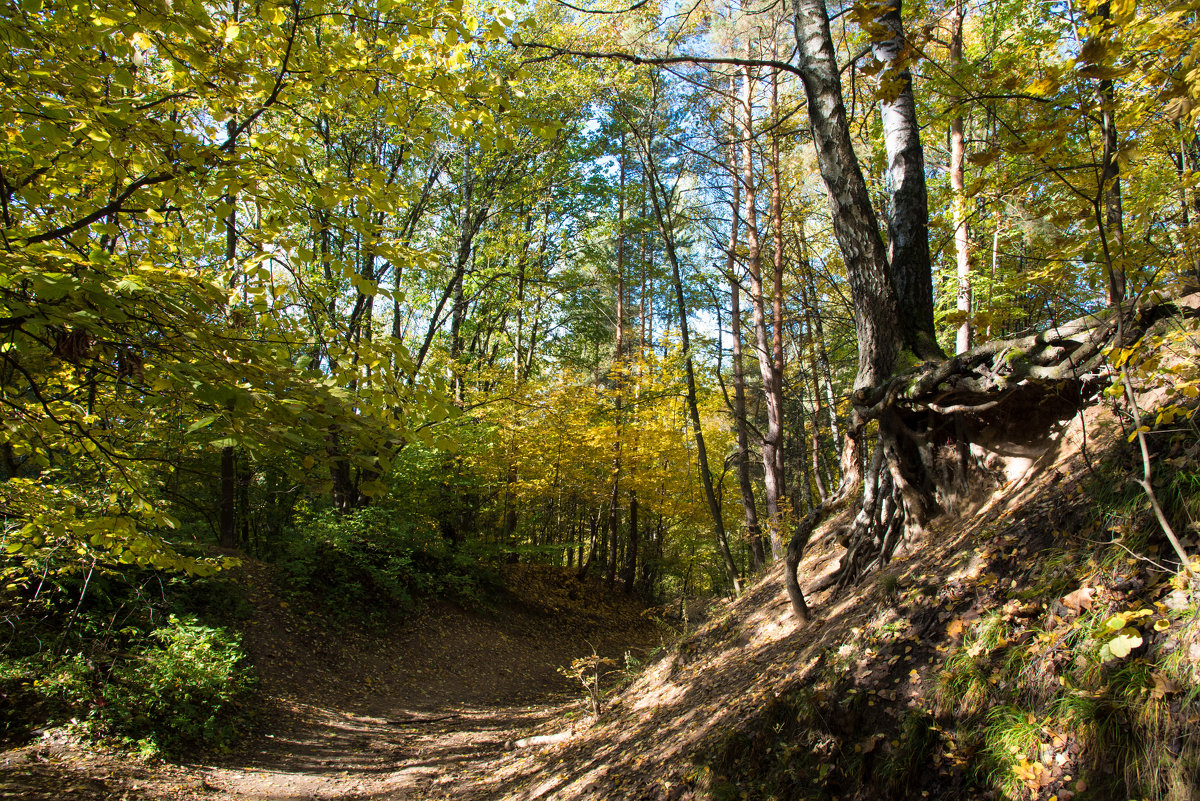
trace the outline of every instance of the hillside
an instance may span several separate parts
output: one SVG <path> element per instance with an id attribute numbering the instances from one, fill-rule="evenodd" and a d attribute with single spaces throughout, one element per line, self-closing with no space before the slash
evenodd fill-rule
<path id="1" fill-rule="evenodd" d="M 1055 427 L 1039 442 L 992 455 L 1006 481 L 966 516 L 942 519 L 879 573 L 842 591 L 813 592 L 814 624 L 797 631 L 777 565 L 735 601 L 716 604 L 710 621 L 658 657 L 623 691 L 609 697 L 599 721 L 592 722 L 559 668 L 595 649 L 618 665 L 627 650 L 644 659 L 662 639 L 639 607 L 565 571 L 522 565 L 507 568 L 505 601 L 485 612 L 434 604 L 394 631 L 347 630 L 282 600 L 266 566 L 250 560 L 238 575 L 253 611 L 244 623 L 246 648 L 260 672 L 269 711 L 243 749 L 180 766 L 129 764 L 119 752 L 93 751 L 64 730 L 47 731 L 39 742 L 6 753 L 0 786 L 12 798 L 245 799 L 249 798 L 440 799 L 945 798 L 1118 799 L 1127 780 L 1147 782 L 1172 801 L 1193 800 L 1200 764 L 1196 675 L 1200 672 L 1200 629 L 1194 592 L 1152 558 L 1160 549 L 1140 496 L 1120 485 L 1130 455 L 1113 409 L 1098 403 Z M 1166 485 L 1195 514 L 1200 448 L 1195 439 L 1162 437 L 1157 457 Z M 823 528 L 801 566 L 806 588 L 818 587 L 840 559 L 836 518 Z M 616 671 L 601 680 L 606 690 L 616 687 Z"/>
<path id="2" fill-rule="evenodd" d="M 598 726 L 535 757 L 511 757 L 483 786 L 457 787 L 450 797 L 479 799 L 906 798 L 1126 798 L 1119 788 L 1126 772 L 1160 788 L 1160 798 L 1193 799 L 1200 784 L 1197 683 L 1200 667 L 1200 631 L 1195 594 L 1147 554 L 1165 553 L 1140 496 L 1123 485 L 1130 454 L 1113 409 L 1097 404 L 1059 426 L 1035 450 L 1016 448 L 1005 462 L 1010 476 L 971 516 L 938 520 L 922 542 L 878 574 L 836 595 L 830 590 L 814 595 L 815 625 L 797 632 L 777 566 L 613 700 Z M 1200 447 L 1191 436 L 1165 443 L 1157 458 L 1169 486 L 1185 488 L 1194 520 Z M 841 555 L 830 534 L 845 519 L 831 521 L 801 564 L 806 586 L 818 585 Z M 1126 658 L 1113 640 L 1127 633 L 1140 642 Z"/>
<path id="3" fill-rule="evenodd" d="M 249 561 L 238 575 L 253 611 L 244 622 L 246 648 L 260 672 L 269 710 L 251 741 L 233 753 L 180 766 L 130 764 L 117 752 L 93 751 L 61 729 L 6 755 L 0 786 L 12 798 L 243 799 L 247 798 L 440 799 L 945 798 L 1117 799 L 1125 782 L 1153 775 L 1160 799 L 1193 800 L 1200 764 L 1196 675 L 1200 672 L 1200 629 L 1194 592 L 1149 556 L 1160 550 L 1139 496 L 1120 485 L 1129 456 L 1118 420 L 1110 407 L 1096 404 L 1056 427 L 1037 444 L 994 455 L 1007 480 L 968 516 L 942 519 L 882 572 L 844 590 L 813 593 L 814 625 L 797 631 L 777 565 L 736 600 L 715 605 L 710 622 L 658 657 L 591 722 L 578 700 L 581 691 L 556 670 L 592 650 L 619 662 L 626 651 L 645 657 L 662 638 L 637 606 L 564 572 L 527 565 L 507 568 L 507 598 L 488 612 L 432 604 L 396 631 L 346 630 L 283 601 L 266 565 Z M 1194 438 L 1162 438 L 1156 462 L 1195 514 L 1200 448 Z M 801 566 L 806 588 L 818 587 L 840 557 L 835 518 L 823 528 Z"/>

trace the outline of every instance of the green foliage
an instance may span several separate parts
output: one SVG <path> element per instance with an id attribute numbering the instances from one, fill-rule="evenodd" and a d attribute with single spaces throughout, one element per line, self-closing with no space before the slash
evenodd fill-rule
<path id="1" fill-rule="evenodd" d="M 200 624 L 194 619 L 171 616 L 164 625 L 145 634 L 132 630 L 125 634 L 125 649 L 88 655 L 79 652 L 58 656 L 48 651 L 0 662 L 0 681 L 5 703 L 5 734 L 12 738 L 32 723 L 61 723 L 71 719 L 87 722 L 100 734 L 136 743 L 143 753 L 161 752 L 171 754 L 198 747 L 228 747 L 248 727 L 253 709 L 255 679 L 241 650 L 239 638 L 223 629 Z"/>
<path id="2" fill-rule="evenodd" d="M 193 620 L 173 617 L 116 666 L 102 690 L 97 715 L 112 731 L 168 753 L 195 746 L 228 746 L 249 723 L 246 714 L 255 681 L 241 650 L 239 638 L 221 629 L 202 625 Z"/>
<path id="3" fill-rule="evenodd" d="M 297 529 L 284 544 L 278 557 L 284 591 L 296 599 L 321 606 L 330 613 L 348 619 L 384 620 L 398 611 L 409 611 L 417 600 L 438 598 L 473 604 L 485 602 L 499 583 L 473 550 L 456 549 L 429 528 L 414 528 L 391 510 L 380 507 L 369 507 L 344 515 L 331 511 L 322 512 Z"/>

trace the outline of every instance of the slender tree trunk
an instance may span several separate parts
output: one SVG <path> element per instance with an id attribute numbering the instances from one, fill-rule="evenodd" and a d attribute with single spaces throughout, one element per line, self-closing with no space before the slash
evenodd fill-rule
<path id="1" fill-rule="evenodd" d="M 783 396 L 784 359 L 783 336 L 783 271 L 784 249 L 779 133 L 781 123 L 778 104 L 778 82 L 779 74 L 777 70 L 771 73 L 771 117 L 772 121 L 770 170 L 771 174 L 771 207 L 773 250 L 772 332 L 772 357 L 771 364 L 773 404 L 776 411 L 775 422 L 778 429 L 775 439 L 776 445 L 775 449 L 777 480 L 781 496 L 785 494 L 786 480 L 784 452 Z"/>
<path id="2" fill-rule="evenodd" d="M 1102 122 L 1104 129 L 1104 150 L 1103 167 L 1105 224 L 1112 250 L 1116 258 L 1109 272 L 1108 281 L 1107 301 L 1109 306 L 1116 306 L 1124 299 L 1126 291 L 1126 272 L 1124 266 L 1125 240 L 1119 167 L 1117 159 L 1118 135 L 1113 111 L 1115 107 L 1115 92 L 1112 87 L 1112 81 L 1101 82 L 1101 90 L 1106 99 L 1102 104 Z"/>
<path id="3" fill-rule="evenodd" d="M 660 200 L 661 189 L 652 158 L 650 143 L 643 139 L 640 142 L 645 168 L 649 173 L 652 206 L 671 270 L 677 312 L 679 316 L 682 353 L 684 357 L 686 400 L 696 448 L 698 467 L 715 537 L 735 593 L 741 594 L 741 579 L 729 546 L 722 515 L 710 469 L 698 406 L 694 366 L 691 352 L 687 320 L 688 313 L 683 292 L 680 265 L 674 242 L 674 221 L 668 217 L 669 209 L 662 208 L 669 198 Z"/>
<path id="4" fill-rule="evenodd" d="M 755 352 L 758 361 L 767 415 L 767 426 L 762 438 L 762 455 L 764 474 L 764 493 L 768 516 L 768 536 L 773 558 L 778 559 L 782 554 L 780 502 L 783 487 L 780 480 L 778 451 L 781 433 L 781 418 L 771 348 L 766 327 L 766 314 L 761 272 L 760 244 L 757 227 L 756 190 L 752 148 L 753 127 L 752 77 L 747 67 L 741 69 L 742 81 L 742 161 L 743 183 L 746 205 L 747 270 L 750 278 Z"/>
<path id="5" fill-rule="evenodd" d="M 967 212 L 965 190 L 965 167 L 964 122 L 961 109 L 961 97 L 950 98 L 954 111 L 949 124 L 950 152 L 950 177 L 952 192 L 954 234 L 957 284 L 956 308 L 963 318 L 956 335 L 956 353 L 963 353 L 971 347 L 972 326 L 970 317 L 972 310 L 972 296 L 970 270 L 970 243 L 967 226 Z M 962 46 L 965 0 L 955 0 L 954 10 L 952 15 L 949 53 L 951 71 L 956 75 L 960 74 L 962 58 Z"/>
<path id="6" fill-rule="evenodd" d="M 619 172 L 618 211 L 616 248 L 616 299 L 615 348 L 613 372 L 615 383 L 615 414 L 612 482 L 609 515 L 610 542 L 606 569 L 605 580 L 609 587 L 613 586 L 616 577 L 620 519 L 619 511 L 623 425 L 623 395 L 625 382 L 624 343 L 625 315 L 624 258 L 625 178 L 625 161 L 626 157 L 625 134 L 622 133 Z"/>
<path id="7" fill-rule="evenodd" d="M 726 262 L 726 269 L 731 297 L 732 360 L 734 391 L 734 416 L 738 454 L 737 472 L 747 531 L 747 535 L 752 557 L 752 569 L 757 573 L 765 566 L 766 560 L 750 474 L 750 457 L 746 417 L 745 383 L 742 350 L 742 327 L 740 301 L 740 287 L 736 274 L 736 261 L 740 208 L 740 184 L 734 165 L 733 148 L 732 143 L 728 167 L 731 180 L 731 223 Z M 737 114 L 735 108 L 733 115 L 736 120 Z"/>
<path id="8" fill-rule="evenodd" d="M 639 542 L 639 507 L 636 493 L 631 491 L 629 495 L 629 535 L 623 574 L 624 592 L 629 595 L 634 593 L 637 574 L 637 565 Z"/>
<path id="9" fill-rule="evenodd" d="M 1176 133 L 1179 138 L 1179 150 L 1174 158 L 1177 176 L 1184 249 L 1188 253 L 1196 280 L 1200 280 L 1200 250 L 1194 233 L 1191 229 L 1192 223 L 1193 203 L 1195 203 L 1196 211 L 1200 211 L 1200 197 L 1189 199 L 1185 176 L 1188 170 L 1196 169 L 1189 158 L 1189 150 L 1181 122 L 1178 118 L 1174 123 Z"/>
<path id="10" fill-rule="evenodd" d="M 222 547 L 233 548 L 236 544 L 236 475 L 235 452 L 233 445 L 228 445 L 222 448 L 220 482 L 219 542 Z M 227 195 L 226 200 L 230 209 L 225 221 L 226 245 L 225 253 L 226 265 L 232 277 L 237 254 L 236 199 L 233 195 Z M 231 137 L 237 126 L 232 117 L 227 123 L 227 131 Z M 232 414 L 232 406 L 227 410 Z"/>
<path id="11" fill-rule="evenodd" d="M 802 260 L 802 277 L 801 288 L 805 311 L 805 321 L 816 349 L 816 357 L 820 367 L 819 376 L 824 390 L 832 440 L 836 445 L 841 439 L 837 402 L 833 389 L 832 372 L 826 344 L 816 283 L 808 257 L 805 238 L 802 233 L 798 237 L 798 251 Z"/>

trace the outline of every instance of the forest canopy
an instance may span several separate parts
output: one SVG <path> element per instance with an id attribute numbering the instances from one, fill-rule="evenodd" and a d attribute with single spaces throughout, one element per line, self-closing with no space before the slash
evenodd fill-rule
<path id="1" fill-rule="evenodd" d="M 1188 2 L 993 2 L 824 4 L 527 3 L 505 8 L 468 2 L 20 2 L 3 6 L 0 117 L 0 379 L 4 587 L 16 610 L 47 602 L 46 582 L 65 598 L 84 598 L 90 578 L 139 568 L 206 576 L 234 552 L 278 557 L 318 513 L 352 518 L 368 508 L 421 547 L 486 561 L 541 561 L 595 574 L 649 600 L 675 593 L 738 591 L 744 578 L 784 555 L 800 520 L 850 493 L 873 516 L 876 547 L 922 523 L 945 498 L 913 477 L 921 450 L 903 437 L 913 420 L 878 411 L 890 380 L 913 367 L 1136 303 L 1153 292 L 1176 293 L 1200 280 L 1198 15 Z"/>

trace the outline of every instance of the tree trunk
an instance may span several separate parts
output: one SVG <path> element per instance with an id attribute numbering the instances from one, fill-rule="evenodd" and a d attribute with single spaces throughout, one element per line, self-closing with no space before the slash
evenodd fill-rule
<path id="1" fill-rule="evenodd" d="M 928 235 L 928 207 L 924 163 L 911 76 L 908 66 L 912 51 L 905 38 L 901 14 L 902 0 L 884 0 L 876 21 L 888 33 L 872 45 L 875 58 L 885 65 L 882 80 L 881 116 L 887 160 L 888 214 L 888 258 L 891 275 L 899 305 L 903 345 L 920 357 L 941 357 L 942 353 L 936 342 Z"/>
<path id="2" fill-rule="evenodd" d="M 639 543 L 639 507 L 636 493 L 631 491 L 629 495 L 629 535 L 623 574 L 624 592 L 629 595 L 634 593 L 637 574 L 637 563 Z"/>
<path id="3" fill-rule="evenodd" d="M 965 187 L 965 165 L 964 124 L 959 97 L 952 97 L 951 101 L 954 111 L 949 124 L 950 152 L 950 178 L 953 200 L 953 216 L 957 285 L 956 308 L 963 317 L 956 335 L 956 353 L 961 354 L 971 347 L 972 326 L 970 317 L 972 310 L 972 296 L 970 270 L 970 242 L 968 238 Z M 952 17 L 949 52 L 951 72 L 955 75 L 960 74 L 962 58 L 962 43 L 965 8 L 964 0 L 956 0 Z"/>
<path id="4" fill-rule="evenodd" d="M 1103 143 L 1102 160 L 1102 188 L 1107 247 L 1110 256 L 1107 260 L 1107 302 L 1110 307 L 1119 305 L 1126 295 L 1125 240 L 1121 191 L 1120 169 L 1118 161 L 1119 137 L 1116 119 L 1116 94 L 1114 82 L 1110 79 L 1102 79 L 1099 84 Z M 1106 35 L 1111 24 L 1111 11 L 1109 2 L 1103 2 L 1097 6 L 1095 13 Z"/>
<path id="5" fill-rule="evenodd" d="M 222 547 L 233 548 L 236 544 L 236 493 L 235 454 L 233 445 L 222 447 L 220 482 L 219 543 Z M 225 256 L 227 269 L 232 272 L 237 250 L 236 213 L 236 197 L 227 194 L 226 201 L 231 208 L 225 221 L 226 245 Z M 227 123 L 227 131 L 231 137 L 237 126 L 232 117 Z M 227 411 L 233 414 L 232 403 Z"/>
<path id="6" fill-rule="evenodd" d="M 768 536 L 773 558 L 778 559 L 782 554 L 780 499 L 783 489 L 779 472 L 779 450 L 781 431 L 778 383 L 773 367 L 772 352 L 767 333 L 765 304 L 761 273 L 760 245 L 757 227 L 756 184 L 752 154 L 753 121 L 752 77 L 747 67 L 741 69 L 742 81 L 742 161 L 743 183 L 746 204 L 747 270 L 750 277 L 753 326 L 764 402 L 767 412 L 767 427 L 762 436 L 762 455 L 764 474 L 764 493 L 768 516 Z"/>
<path id="7" fill-rule="evenodd" d="M 780 154 L 779 133 L 781 122 L 778 105 L 778 70 L 771 73 L 771 117 L 772 121 L 770 170 L 771 176 L 771 209 L 773 248 L 772 341 L 772 356 L 771 363 L 773 403 L 768 405 L 768 422 L 770 427 L 770 412 L 772 404 L 776 412 L 774 422 L 778 430 L 775 436 L 775 447 L 777 481 L 781 498 L 785 494 L 786 480 L 784 450 L 783 399 L 784 356 L 783 341 L 783 270 L 784 252 L 782 198 L 779 158 Z"/>
<path id="8" fill-rule="evenodd" d="M 606 584 L 611 588 L 615 582 L 618 561 L 617 556 L 619 536 L 619 497 L 620 489 L 623 424 L 624 358 L 625 300 L 624 271 L 625 161 L 625 132 L 621 138 L 621 156 L 619 166 L 618 212 L 616 247 L 616 299 L 615 348 L 613 370 L 615 389 L 614 429 L 612 482 L 608 524 L 610 533 L 610 542 L 605 577 Z"/>
<path id="9" fill-rule="evenodd" d="M 731 182 L 731 223 L 726 262 L 726 270 L 731 297 L 732 364 L 734 389 L 734 417 L 738 456 L 737 472 L 747 531 L 747 535 L 752 557 L 752 569 L 757 573 L 765 566 L 766 560 L 750 474 L 748 435 L 746 417 L 746 405 L 741 333 L 740 286 L 735 273 L 740 209 L 740 183 L 734 168 L 733 145 L 731 144 L 729 171 Z"/>
<path id="10" fill-rule="evenodd" d="M 682 354 L 684 358 L 686 398 L 696 449 L 698 467 L 715 537 L 735 593 L 741 594 L 741 579 L 730 549 L 708 462 L 707 453 L 699 412 L 693 361 L 691 353 L 687 319 L 688 315 L 683 292 L 680 266 L 674 242 L 673 221 L 668 217 L 669 209 L 662 208 L 669 198 L 660 199 L 661 187 L 654 166 L 649 143 L 643 139 L 640 143 L 645 168 L 648 172 L 653 210 L 671 269 L 673 286 L 680 326 Z"/>
<path id="11" fill-rule="evenodd" d="M 901 344 L 898 299 L 889 275 L 888 260 L 870 198 L 855 152 L 842 97 L 840 76 L 824 0 L 792 0 L 798 64 L 802 72 L 811 129 L 819 167 L 826 190 L 835 235 L 844 259 L 849 283 L 858 345 L 858 369 L 854 384 L 856 390 L 878 385 L 892 372 Z"/>

